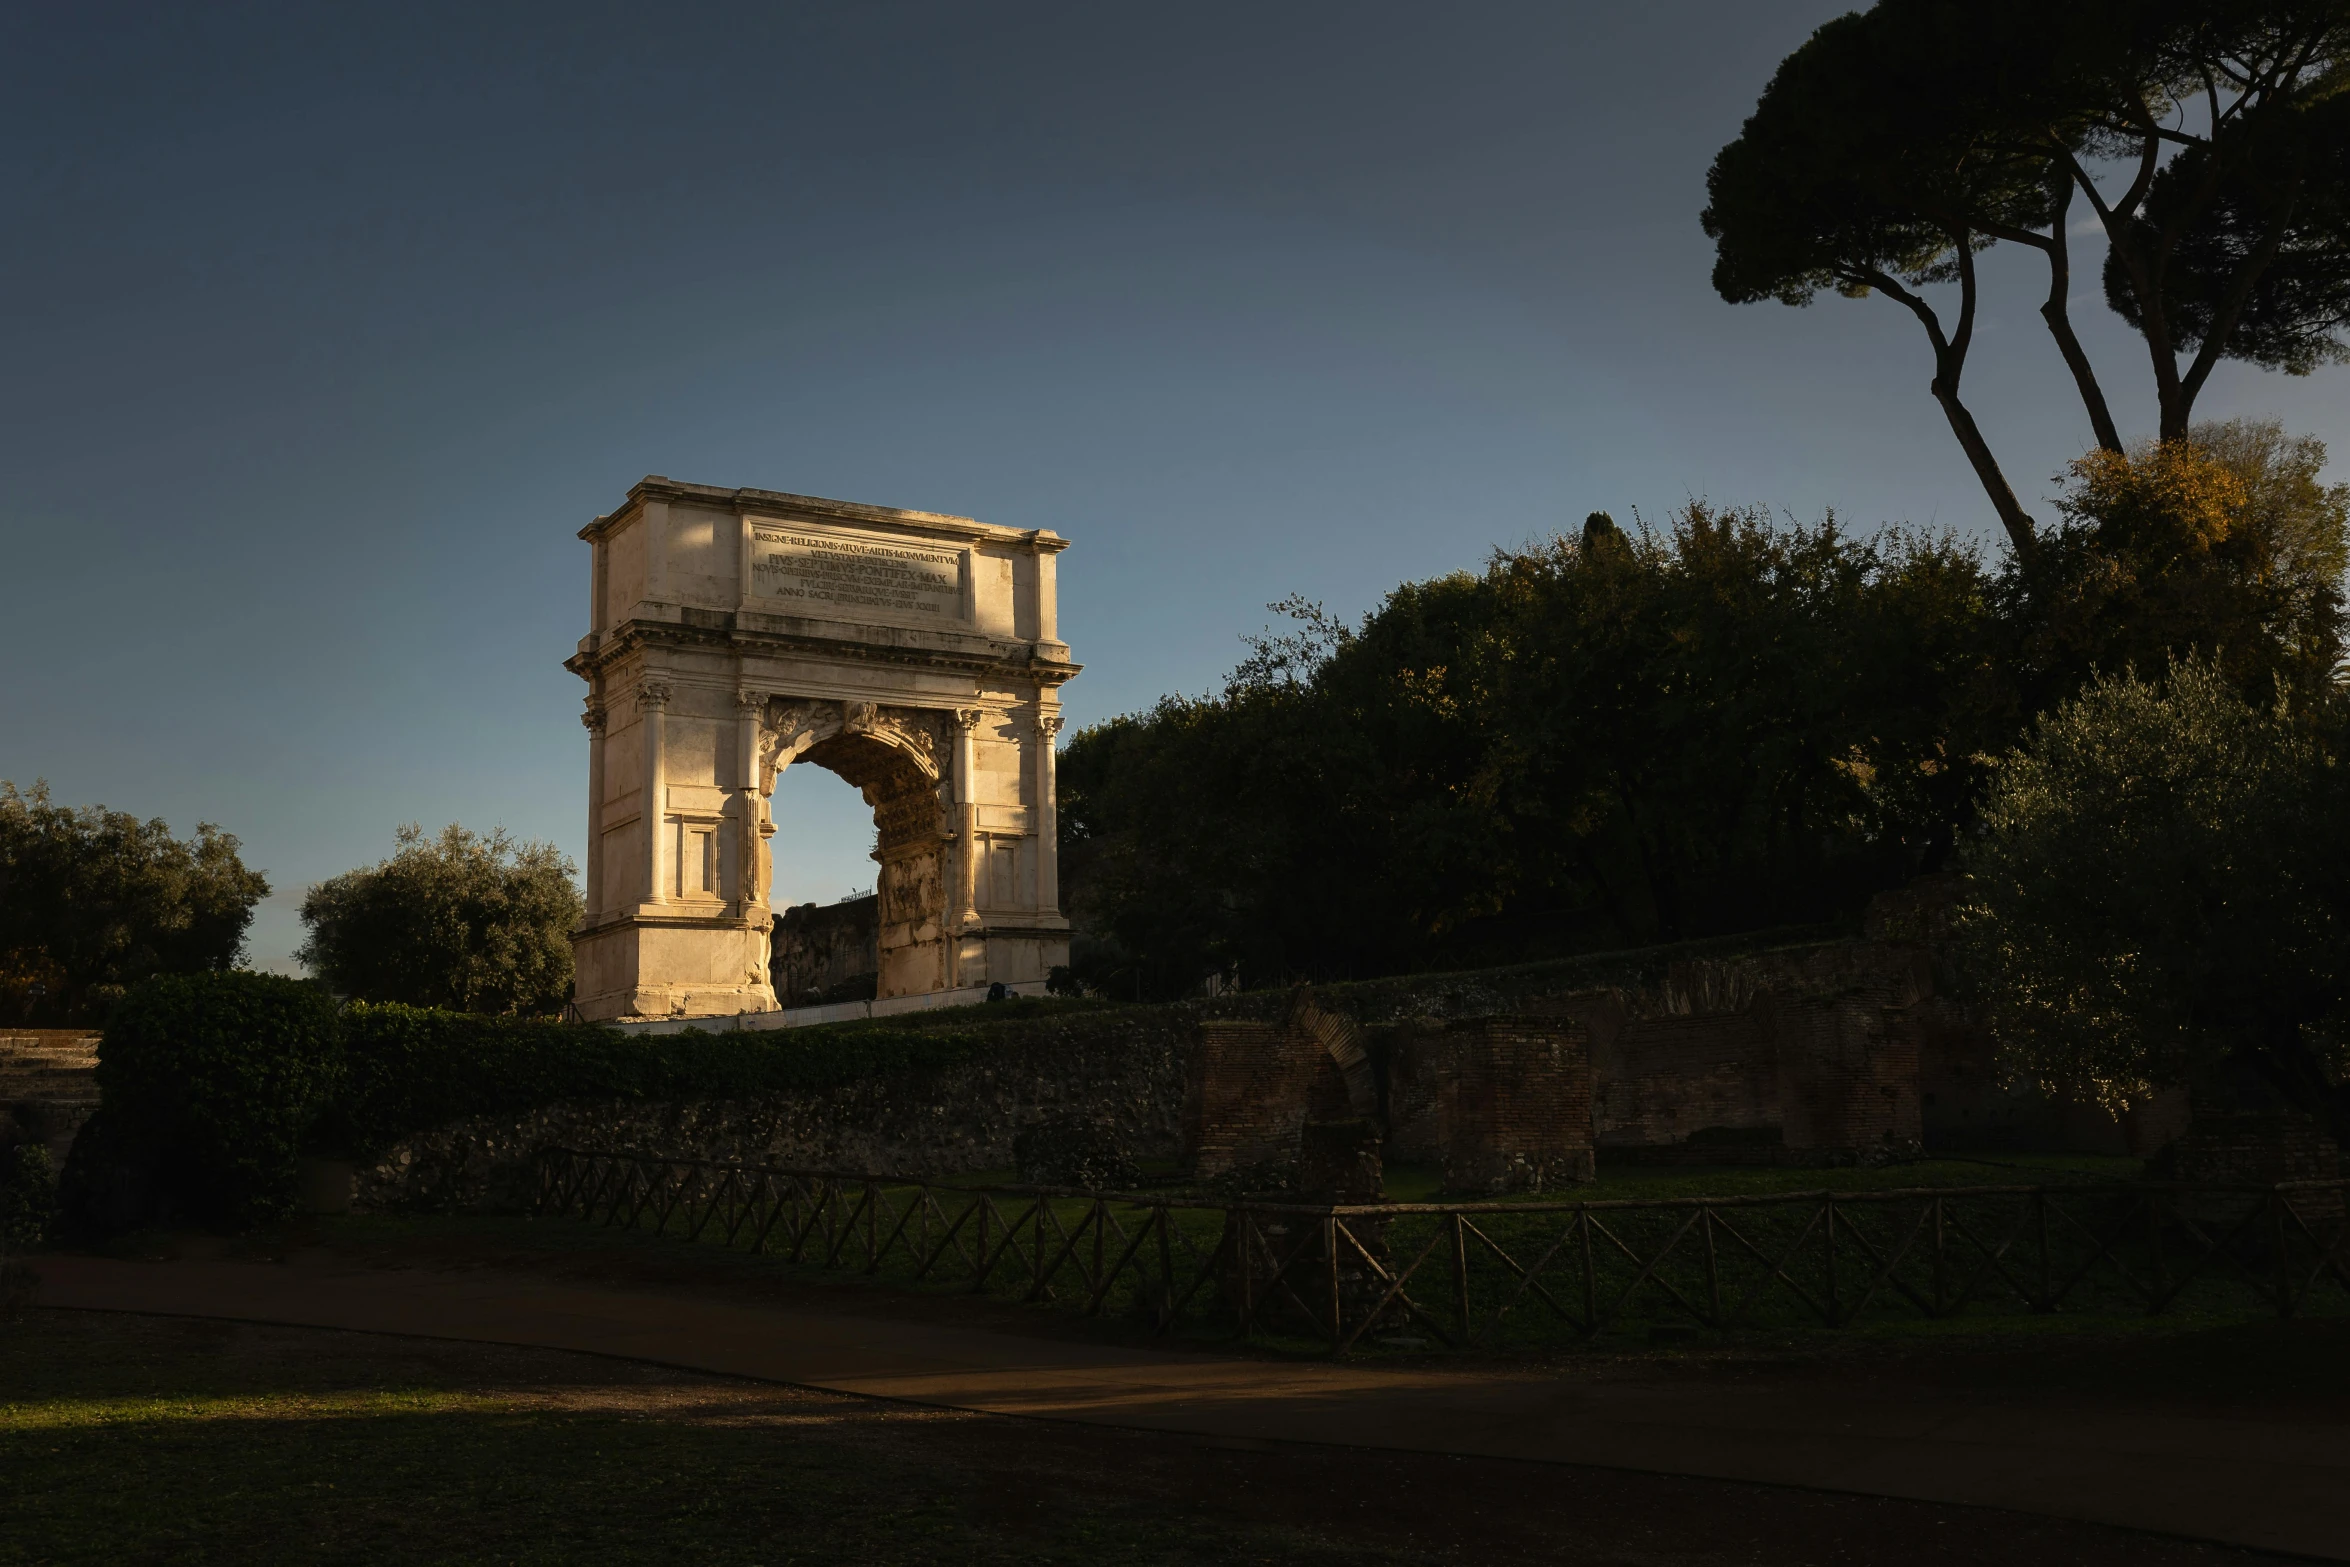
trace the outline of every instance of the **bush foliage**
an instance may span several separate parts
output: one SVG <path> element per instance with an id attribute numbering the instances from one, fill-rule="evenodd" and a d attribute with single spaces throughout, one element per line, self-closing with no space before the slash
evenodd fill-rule
<path id="1" fill-rule="evenodd" d="M 300 911 L 311 934 L 296 956 L 335 991 L 351 998 L 499 1014 L 539 1015 L 559 1011 L 569 994 L 573 961 L 569 938 L 582 910 L 570 862 L 548 843 L 515 843 L 501 830 L 484 837 L 453 824 L 432 840 L 413 824 L 397 829 L 397 852 L 378 865 L 345 873 L 311 888 Z"/>
<path id="2" fill-rule="evenodd" d="M 0 1255 L 38 1245 L 50 1238 L 56 1222 L 58 1203 L 58 1176 L 47 1149 L 39 1144 L 24 1143 L 0 1147 Z"/>
<path id="3" fill-rule="evenodd" d="M 174 838 L 167 824 L 97 807 L 73 808 L 54 804 L 44 783 L 25 790 L 0 780 L 0 1025 L 71 1026 L 98 1022 L 126 989 L 153 974 L 226 970 L 238 960 L 254 908 L 270 891 L 264 878 L 241 864 L 238 839 L 206 823 L 186 840 Z"/>
<path id="4" fill-rule="evenodd" d="M 240 1224 L 282 1215 L 294 1205 L 304 1135 L 330 1100 L 342 1073 L 339 1018 L 332 998 L 316 984 L 272 975 L 238 972 L 158 977 L 139 986 L 114 1009 L 101 1036 L 96 1074 L 105 1114 L 119 1139 L 141 1148 L 147 1165 L 167 1177 L 169 1203 L 179 1214 L 203 1222 Z"/>
<path id="5" fill-rule="evenodd" d="M 1355 628 L 1293 603 L 1301 633 L 1262 641 L 1217 697 L 1181 699 L 1079 733 L 1061 766 L 1064 863 L 1079 927 L 1106 939 L 1079 954 L 1080 977 L 1112 994 L 1179 995 L 1205 974 L 1231 973 L 1248 985 L 1351 977 L 1677 940 L 1831 918 L 1945 853 L 1986 737 L 2001 734 L 1989 636 L 1990 582 L 1975 555 L 1951 542 L 1901 534 L 1857 541 L 1834 527 L 1778 527 L 1766 514 L 1692 507 L 1665 530 L 1625 529 L 1596 514 L 1577 537 L 1496 556 L 1484 572 L 1402 586 Z M 1547 951 L 1513 951 L 1496 943 L 1510 927 L 1550 932 Z"/>
<path id="6" fill-rule="evenodd" d="M 348 1071 L 341 1092 L 319 1126 L 321 1140 L 365 1157 L 415 1132 L 469 1117 L 514 1115 L 564 1102 L 646 1102 L 738 1098 L 821 1090 L 864 1077 L 955 1064 L 985 1052 L 990 1037 L 971 1027 L 902 1025 L 879 1020 L 781 1031 L 628 1035 L 599 1026 L 480 1016 L 400 1005 L 354 1003 L 344 1012 L 343 1035 Z"/>
<path id="7" fill-rule="evenodd" d="M 2350 490 L 2319 483 L 2324 448 L 2266 423 L 2198 427 L 2192 439 L 2084 459 L 2071 474 L 2060 527 L 2027 563 L 1897 529 L 1869 538 L 1693 504 L 1663 529 L 1625 528 L 1596 513 L 1578 535 L 1496 555 L 1483 572 L 1403 585 L 1354 626 L 1293 600 L 1294 634 L 1262 638 L 1215 696 L 1179 698 L 1076 734 L 1060 767 L 1065 899 L 1082 931 L 1075 978 L 1118 997 L 1178 996 L 1217 974 L 1255 985 L 1508 961 L 1855 917 L 1872 894 L 1942 865 L 1975 823 L 1988 770 L 2041 713 L 2099 675 L 2199 656 L 2260 702 L 2283 687 L 2304 711 L 2325 695 L 2342 650 L 2342 574 Z"/>
<path id="8" fill-rule="evenodd" d="M 2337 716 L 2247 703 L 2210 662 L 2186 662 L 2157 684 L 2128 676 L 2102 678 L 2049 715 L 2000 769 L 1984 804 L 1984 831 L 1965 856 L 1971 892 L 1960 926 L 1985 1015 L 2013 1075 L 2122 1108 L 2161 1088 L 2186 1087 L 2215 1098 L 2232 1098 L 2248 1075 L 2350 1137 L 2350 1090 L 2343 1086 L 2350 1026 L 2350 779 L 2341 763 Z"/>

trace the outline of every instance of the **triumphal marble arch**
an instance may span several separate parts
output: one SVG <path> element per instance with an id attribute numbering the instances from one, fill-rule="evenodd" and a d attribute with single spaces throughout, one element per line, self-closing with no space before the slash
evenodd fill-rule
<path id="1" fill-rule="evenodd" d="M 1067 957 L 1069 926 L 1058 910 L 1053 746 L 1060 686 L 1078 672 L 1056 630 L 1056 535 L 955 517 L 649 477 L 579 535 L 593 546 L 591 628 L 566 666 L 588 682 L 589 798 L 586 915 L 575 937 L 578 1010 L 588 1019 L 732 1015 L 776 1008 L 769 972 L 771 792 L 782 768 L 824 766 L 860 789 L 876 820 L 880 999 L 1006 983 L 1030 990 Z"/>

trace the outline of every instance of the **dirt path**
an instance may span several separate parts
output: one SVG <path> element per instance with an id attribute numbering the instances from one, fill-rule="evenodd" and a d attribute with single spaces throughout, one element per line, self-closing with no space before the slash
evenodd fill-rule
<path id="1" fill-rule="evenodd" d="M 355 1267 L 324 1258 L 283 1264 L 42 1258 L 42 1304 L 366 1330 L 574 1350 L 944 1407 L 1253 1441 L 1276 1440 L 1592 1465 L 1996 1507 L 2350 1561 L 2350 1425 L 2322 1406 L 2262 1414 L 2060 1392 L 1977 1391 L 1765 1375 L 1705 1381 L 1284 1362 L 1051 1339 L 899 1317 L 570 1284 L 520 1274 Z"/>

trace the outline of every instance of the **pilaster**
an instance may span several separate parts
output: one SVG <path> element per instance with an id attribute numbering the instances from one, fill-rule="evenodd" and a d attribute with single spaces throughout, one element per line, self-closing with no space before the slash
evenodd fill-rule
<path id="1" fill-rule="evenodd" d="M 643 769 L 640 817 L 646 836 L 644 904 L 657 906 L 669 901 L 670 874 L 667 862 L 666 753 L 666 714 L 672 691 L 666 682 L 649 678 L 639 682 L 635 695 L 640 728 Z"/>
<path id="2" fill-rule="evenodd" d="M 1034 861 L 1035 869 L 1034 904 L 1039 917 L 1058 918 L 1057 892 L 1057 767 L 1056 738 L 1064 723 L 1058 712 L 1047 711 L 1036 714 L 1033 818 L 1036 834 Z"/>
<path id="3" fill-rule="evenodd" d="M 602 865 L 603 827 L 606 786 L 606 749 L 607 711 L 601 700 L 591 695 L 580 718 L 589 735 L 589 799 L 585 859 L 585 923 L 593 924 L 604 911 L 604 879 Z"/>

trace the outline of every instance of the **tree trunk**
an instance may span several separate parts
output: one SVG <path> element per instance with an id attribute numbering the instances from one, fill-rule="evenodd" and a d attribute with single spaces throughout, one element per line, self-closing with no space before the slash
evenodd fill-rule
<path id="1" fill-rule="evenodd" d="M 1938 376 L 1930 387 L 2001 520 L 2019 559 L 2027 562 L 2036 555 L 2036 534 L 2031 517 L 2024 512 L 1973 418 L 1954 391 L 1946 389 L 1943 379 Z"/>
<path id="2" fill-rule="evenodd" d="M 2103 449 L 2118 453 L 2123 450 L 2118 431 L 2095 373 L 2069 320 L 2069 244 L 2066 230 L 2073 187 L 2068 175 L 2060 179 L 2061 193 L 2045 249 L 2050 269 L 2050 292 L 2040 311 L 2072 375 L 2092 425 L 2093 435 Z"/>

